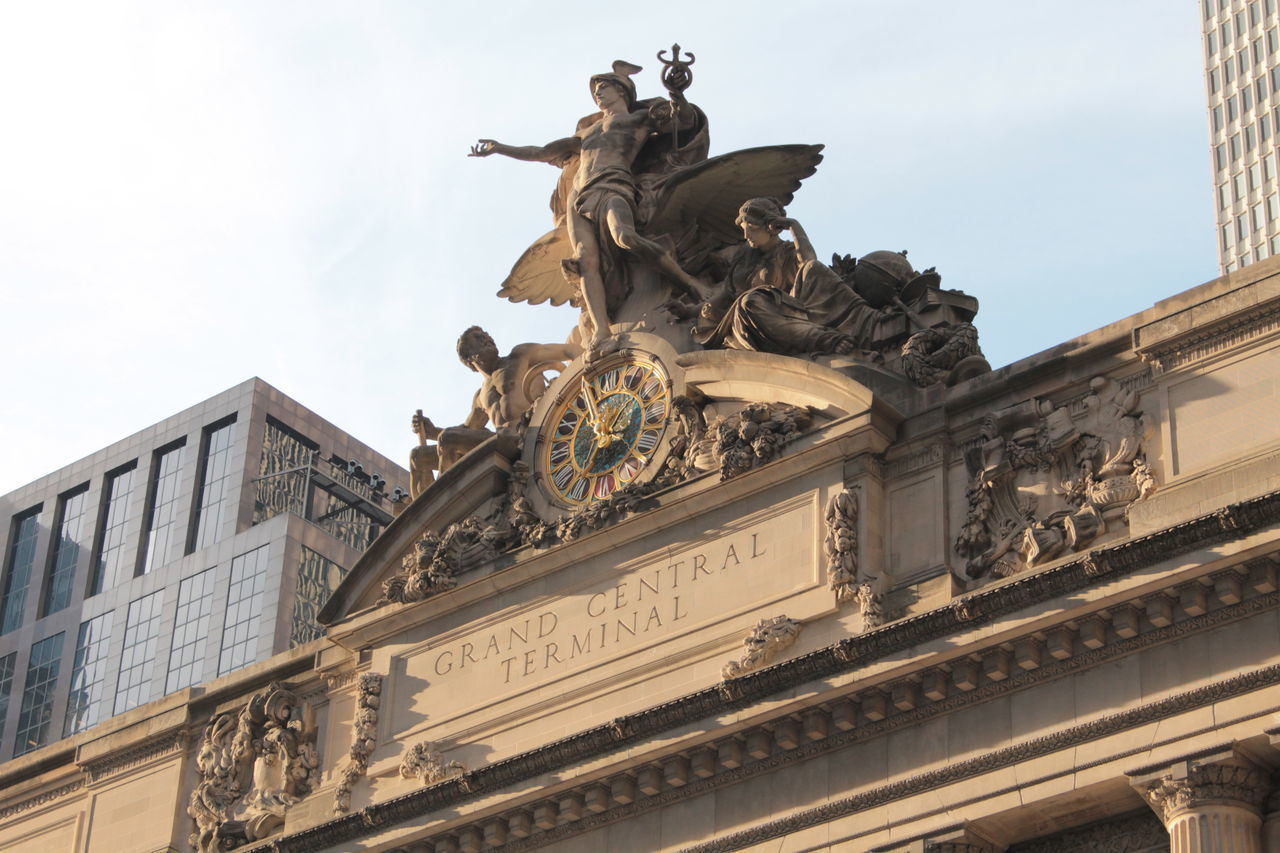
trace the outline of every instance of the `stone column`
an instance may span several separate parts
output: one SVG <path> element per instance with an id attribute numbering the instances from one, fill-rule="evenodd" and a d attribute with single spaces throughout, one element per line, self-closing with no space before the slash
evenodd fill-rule
<path id="1" fill-rule="evenodd" d="M 1271 774 L 1271 792 L 1265 801 L 1263 809 L 1262 840 L 1264 853 L 1280 853 L 1280 770 Z"/>
<path id="2" fill-rule="evenodd" d="M 1268 777 L 1265 772 L 1242 760 L 1237 759 L 1226 762 L 1207 764 L 1183 762 L 1157 775 L 1150 775 L 1136 781 L 1135 785 L 1163 822 L 1170 836 L 1170 853 L 1263 853 L 1261 807 L 1269 789 Z"/>

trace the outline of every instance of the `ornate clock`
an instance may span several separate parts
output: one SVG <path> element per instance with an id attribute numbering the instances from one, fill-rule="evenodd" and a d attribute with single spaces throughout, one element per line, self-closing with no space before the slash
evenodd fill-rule
<path id="1" fill-rule="evenodd" d="M 553 501 L 575 508 L 605 498 L 648 472 L 661 445 L 671 405 L 672 382 L 665 368 L 656 357 L 630 349 L 585 368 L 580 374 L 567 376 L 543 423 L 535 464 Z"/>

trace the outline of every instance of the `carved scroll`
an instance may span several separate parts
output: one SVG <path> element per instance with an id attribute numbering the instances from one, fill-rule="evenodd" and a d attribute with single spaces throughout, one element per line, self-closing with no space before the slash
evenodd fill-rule
<path id="1" fill-rule="evenodd" d="M 376 732 L 383 676 L 376 673 L 365 673 L 360 676 L 358 688 L 357 705 L 353 721 L 352 743 L 349 752 L 349 758 L 335 790 L 334 813 L 341 814 L 349 811 L 351 803 L 351 793 L 356 782 L 367 773 L 369 759 L 376 745 Z"/>
<path id="2" fill-rule="evenodd" d="M 744 640 L 744 655 L 738 660 L 729 662 L 722 669 L 722 676 L 726 679 L 736 678 L 761 668 L 775 660 L 779 653 L 794 643 L 802 627 L 802 622 L 781 615 L 776 617 L 760 620 Z"/>
<path id="3" fill-rule="evenodd" d="M 457 761 L 445 762 L 442 754 L 435 744 L 430 742 L 421 742 L 407 750 L 400 764 L 399 775 L 405 778 L 417 778 L 422 785 L 429 785 L 467 772 L 465 766 Z"/>
<path id="4" fill-rule="evenodd" d="M 231 849 L 269 836 L 283 826 L 285 811 L 308 794 L 318 778 L 314 710 L 281 684 L 275 682 L 265 690 L 254 694 L 241 712 L 218 714 L 205 728 L 197 751 L 196 762 L 199 780 L 189 800 L 188 813 L 195 821 L 195 830 L 188 839 L 192 847 L 202 853 Z"/>

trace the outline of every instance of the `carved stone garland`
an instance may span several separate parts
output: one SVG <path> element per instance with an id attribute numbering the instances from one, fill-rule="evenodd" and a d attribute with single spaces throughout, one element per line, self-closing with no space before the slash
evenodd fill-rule
<path id="1" fill-rule="evenodd" d="M 221 713 L 207 724 L 197 750 L 196 765 L 200 777 L 189 800 L 188 813 L 195 821 L 195 830 L 188 839 L 192 847 L 201 853 L 231 849 L 266 837 L 283 827 L 285 810 L 308 794 L 318 779 L 314 710 L 280 683 L 272 683 L 268 688 L 253 695 L 244 709 L 236 713 Z"/>
<path id="2" fill-rule="evenodd" d="M 744 640 L 744 655 L 738 660 L 729 662 L 722 669 L 722 676 L 726 679 L 736 678 L 761 668 L 775 660 L 779 653 L 794 643 L 804 625 L 798 621 L 781 615 L 776 617 L 763 619 L 755 626 Z"/>
<path id="3" fill-rule="evenodd" d="M 358 688 L 357 705 L 352 726 L 352 742 L 349 752 L 349 759 L 336 788 L 333 812 L 338 815 L 349 811 L 351 803 L 351 793 L 356 782 L 367 773 L 369 759 L 376 745 L 376 732 L 383 676 L 376 673 L 365 673 L 360 676 Z"/>
<path id="4" fill-rule="evenodd" d="M 422 785 L 430 785 L 440 781 L 466 773 L 466 767 L 458 761 L 445 762 L 442 754 L 433 742 L 420 742 L 406 751 L 399 767 L 399 775 L 405 778 L 417 778 Z"/>
<path id="5" fill-rule="evenodd" d="M 954 548 L 966 561 L 966 574 L 973 579 L 990 574 L 1003 577 L 1082 549 L 1107 529 L 1107 521 L 1123 521 L 1130 505 L 1155 491 L 1155 479 L 1141 454 L 1141 444 L 1150 427 L 1137 409 L 1138 394 L 1104 377 L 1095 377 L 1090 383 L 1091 393 L 1083 400 L 1084 416 L 1075 421 L 1067 408 L 1032 400 L 989 416 L 983 428 L 982 444 L 965 454 L 974 479 L 966 493 L 970 508 Z"/>

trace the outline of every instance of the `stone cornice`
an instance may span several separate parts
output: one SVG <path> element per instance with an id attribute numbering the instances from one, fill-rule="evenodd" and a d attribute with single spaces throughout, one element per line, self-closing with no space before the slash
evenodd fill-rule
<path id="1" fill-rule="evenodd" d="M 16 815 L 62 798 L 83 788 L 85 783 L 80 778 L 64 785 L 46 790 L 19 802 L 0 808 L 0 821 L 8 819 Z"/>
<path id="2" fill-rule="evenodd" d="M 117 752 L 113 752 L 99 759 L 90 760 L 82 765 L 87 783 L 92 784 L 182 751 L 186 744 L 186 736 L 184 730 L 168 733 L 139 743 Z"/>
<path id="3" fill-rule="evenodd" d="M 258 850 L 314 851 L 362 836 L 375 826 L 385 826 L 425 814 L 615 750 L 626 743 L 657 736 L 674 728 L 745 707 L 805 683 L 847 672 L 909 647 L 989 622 L 998 617 L 1085 588 L 1112 576 L 1126 573 L 1196 549 L 1241 537 L 1280 521 L 1279 491 L 1247 501 L 1136 540 L 1091 552 L 1075 560 L 973 593 L 936 610 L 910 617 L 737 679 L 690 694 L 467 773 L 454 779 L 370 806 L 364 810 L 276 840 Z M 1164 632 L 1201 630 L 1222 620 L 1277 604 L 1275 591 L 1107 646 L 1125 653 L 1163 639 Z M 1026 677 L 1046 678 L 1060 664 L 1076 667 L 1094 665 L 1105 648 L 1054 663 Z M 983 688 L 999 693 L 1025 682 L 1023 678 L 1002 679 Z M 890 717 L 898 726 L 922 708 Z M 930 706 L 939 711 L 959 697 L 953 697 Z M 1000 666 L 999 654 L 993 652 L 993 666 Z M 1241 683 L 1236 678 L 1221 684 Z"/>

